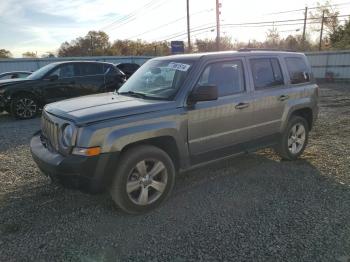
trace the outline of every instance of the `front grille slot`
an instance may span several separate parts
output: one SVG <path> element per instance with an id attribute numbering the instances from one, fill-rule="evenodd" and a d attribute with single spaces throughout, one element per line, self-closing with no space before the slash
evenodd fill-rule
<path id="1" fill-rule="evenodd" d="M 44 113 L 43 112 L 41 122 L 41 126 L 42 132 L 47 141 L 49 146 L 50 146 L 57 151 L 59 150 L 59 142 L 58 144 L 59 138 L 59 125 L 53 121 Z"/>

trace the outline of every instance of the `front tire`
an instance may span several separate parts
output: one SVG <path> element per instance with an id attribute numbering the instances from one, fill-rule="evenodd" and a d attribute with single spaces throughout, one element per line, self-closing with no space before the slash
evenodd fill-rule
<path id="1" fill-rule="evenodd" d="M 147 212 L 152 210 L 159 206 L 169 195 L 174 185 L 175 179 L 175 170 L 173 162 L 166 152 L 156 147 L 148 145 L 142 145 L 130 149 L 121 156 L 117 170 L 110 191 L 111 196 L 115 203 L 119 207 L 124 211 L 131 214 L 138 214 Z"/>
<path id="2" fill-rule="evenodd" d="M 38 105 L 36 100 L 32 95 L 28 94 L 29 95 L 21 95 L 14 98 L 11 104 L 11 113 L 15 118 L 20 119 L 29 119 L 33 118 L 37 116 L 39 110 Z"/>
<path id="3" fill-rule="evenodd" d="M 304 117 L 296 116 L 292 116 L 288 123 L 286 128 L 282 135 L 278 144 L 276 148 L 277 153 L 285 160 L 296 160 L 304 151 L 308 141 L 309 127 L 307 122 Z"/>

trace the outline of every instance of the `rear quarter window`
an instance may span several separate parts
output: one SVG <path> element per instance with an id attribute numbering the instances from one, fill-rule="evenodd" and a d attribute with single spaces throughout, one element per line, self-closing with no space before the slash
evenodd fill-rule
<path id="1" fill-rule="evenodd" d="M 286 57 L 285 60 L 290 79 L 292 85 L 293 84 L 297 84 L 310 82 L 311 78 L 311 74 L 310 70 L 302 57 Z"/>

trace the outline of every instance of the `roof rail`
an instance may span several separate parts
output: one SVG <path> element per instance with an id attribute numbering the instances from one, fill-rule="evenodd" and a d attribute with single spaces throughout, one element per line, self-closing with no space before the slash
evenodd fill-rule
<path id="1" fill-rule="evenodd" d="M 293 50 L 288 49 L 282 50 L 282 49 L 266 48 L 241 48 L 237 50 L 239 51 L 237 52 L 243 52 L 258 51 L 277 51 L 292 52 L 296 52 Z"/>

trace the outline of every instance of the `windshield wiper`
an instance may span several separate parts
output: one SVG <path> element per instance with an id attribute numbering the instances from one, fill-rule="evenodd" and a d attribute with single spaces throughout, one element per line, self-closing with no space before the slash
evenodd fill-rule
<path id="1" fill-rule="evenodd" d="M 129 91 L 125 92 L 117 92 L 118 95 L 129 95 L 134 97 L 143 98 L 147 98 L 148 96 L 146 94 L 132 91 Z"/>

